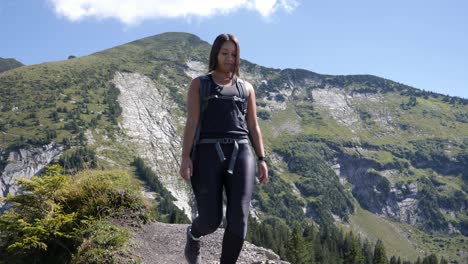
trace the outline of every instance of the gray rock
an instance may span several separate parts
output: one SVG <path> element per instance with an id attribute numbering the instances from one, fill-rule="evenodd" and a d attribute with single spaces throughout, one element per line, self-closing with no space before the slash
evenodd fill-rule
<path id="1" fill-rule="evenodd" d="M 180 114 L 176 104 L 170 95 L 169 89 L 163 85 L 155 82 L 149 78 L 138 73 L 116 72 L 112 81 L 120 92 L 118 99 L 119 104 L 122 108 L 122 114 L 123 120 L 120 125 L 127 138 L 124 144 L 133 145 L 138 153 L 147 163 L 153 170 L 163 184 L 171 193 L 176 198 L 175 205 L 186 212 L 189 217 L 192 209 L 189 192 L 187 190 L 188 185 L 184 183 L 178 173 L 180 161 L 181 139 L 176 128 L 183 126 L 183 120 L 177 118 Z"/>
<path id="2" fill-rule="evenodd" d="M 21 178 L 29 179 L 41 172 L 43 168 L 62 153 L 64 149 L 63 146 L 52 143 L 48 145 L 45 145 L 41 148 L 20 149 L 8 153 L 4 152 L 2 156 L 7 156 L 6 161 L 6 165 L 0 175 L 0 196 L 5 197 L 9 194 L 15 194 L 18 190 L 18 186 L 16 185 L 16 181 Z M 0 201 L 0 212 L 3 205 Z"/>

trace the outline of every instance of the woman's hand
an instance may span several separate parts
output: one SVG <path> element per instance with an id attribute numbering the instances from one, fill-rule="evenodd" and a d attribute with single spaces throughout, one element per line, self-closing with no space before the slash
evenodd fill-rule
<path id="1" fill-rule="evenodd" d="M 262 184 L 262 185 L 267 181 L 268 177 L 268 170 L 267 163 L 264 161 L 259 161 L 257 162 L 258 170 L 258 176 L 260 184 Z"/>
<path id="2" fill-rule="evenodd" d="M 185 181 L 189 182 L 191 175 L 192 177 L 193 167 L 192 160 L 188 157 L 186 158 L 182 158 L 181 164 L 180 167 L 180 172 L 179 170 L 180 175 Z"/>

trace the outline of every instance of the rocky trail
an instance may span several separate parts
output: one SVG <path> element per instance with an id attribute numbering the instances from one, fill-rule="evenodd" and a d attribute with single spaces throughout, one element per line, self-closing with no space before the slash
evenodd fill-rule
<path id="1" fill-rule="evenodd" d="M 141 261 L 145 264 L 181 264 L 186 263 L 183 253 L 185 245 L 185 235 L 187 225 L 173 224 L 167 224 L 157 222 L 145 225 L 137 229 L 131 242 L 131 254 L 137 259 Z M 270 250 L 256 246 L 248 242 L 245 242 L 237 264 L 288 264 L 288 262 L 282 261 L 277 254 Z M 213 234 L 203 237 L 201 250 L 202 258 L 202 263 L 210 264 L 219 263 L 219 259 L 221 254 L 221 243 L 224 231 L 225 230 L 220 228 Z"/>

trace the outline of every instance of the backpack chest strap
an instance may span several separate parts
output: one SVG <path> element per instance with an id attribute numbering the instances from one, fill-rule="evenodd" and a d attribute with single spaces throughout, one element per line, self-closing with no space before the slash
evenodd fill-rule
<path id="1" fill-rule="evenodd" d="M 210 95 L 212 96 L 208 96 L 204 98 L 203 97 L 203 101 L 207 101 L 211 99 L 221 99 L 225 100 L 236 101 L 245 102 L 245 99 L 241 98 L 237 96 L 233 96 L 215 95 Z"/>

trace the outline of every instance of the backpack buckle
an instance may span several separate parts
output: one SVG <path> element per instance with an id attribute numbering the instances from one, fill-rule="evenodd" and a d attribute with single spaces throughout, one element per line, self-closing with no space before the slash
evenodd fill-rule
<path id="1" fill-rule="evenodd" d="M 230 144 L 234 142 L 234 139 L 230 138 L 222 138 L 221 143 L 224 144 Z"/>

